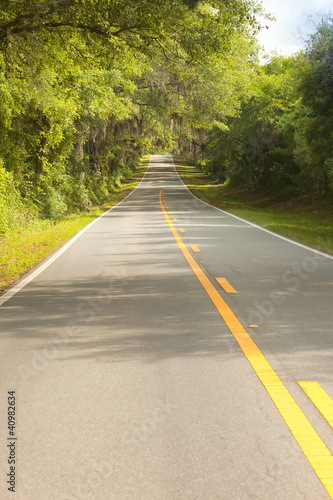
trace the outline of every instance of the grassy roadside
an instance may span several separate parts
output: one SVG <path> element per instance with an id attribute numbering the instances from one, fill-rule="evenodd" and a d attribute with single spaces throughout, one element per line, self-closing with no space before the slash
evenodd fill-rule
<path id="1" fill-rule="evenodd" d="M 293 240 L 333 255 L 333 209 L 328 203 L 319 200 L 301 199 L 296 199 L 283 202 L 275 198 L 253 193 L 241 188 L 236 189 L 220 184 L 213 180 L 196 167 L 189 165 L 185 162 L 175 158 L 175 165 L 182 180 L 194 195 L 208 203 Z"/>
<path id="2" fill-rule="evenodd" d="M 106 203 L 88 212 L 72 215 L 63 220 L 54 222 L 48 221 L 39 221 L 35 224 L 20 231 L 9 235 L 0 239 L 0 291 L 2 291 L 56 250 L 85 226 L 108 209 L 116 204 L 129 194 L 139 183 L 148 165 L 148 158 L 143 159 L 140 166 L 129 180 L 123 182 L 121 186 Z"/>

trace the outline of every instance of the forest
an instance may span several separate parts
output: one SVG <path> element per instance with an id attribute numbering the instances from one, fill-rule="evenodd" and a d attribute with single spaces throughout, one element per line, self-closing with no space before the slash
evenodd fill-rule
<path id="1" fill-rule="evenodd" d="M 189 159 L 217 180 L 286 197 L 304 195 L 325 197 L 333 202 L 333 25 L 330 16 L 322 16 L 304 46 L 304 50 L 291 56 L 271 55 L 264 60 L 257 39 L 264 14 L 261 5 L 251 0 L 216 0 L 212 1 L 164 0 L 1 0 L 0 14 L 0 235 L 5 235 L 37 219 L 58 220 L 71 213 L 87 210 L 107 200 L 120 181 L 135 169 L 142 155 L 155 152 L 170 152 Z"/>

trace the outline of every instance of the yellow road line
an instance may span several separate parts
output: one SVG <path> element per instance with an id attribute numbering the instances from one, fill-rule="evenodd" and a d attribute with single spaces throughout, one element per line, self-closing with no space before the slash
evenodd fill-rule
<path id="1" fill-rule="evenodd" d="M 177 221 L 177 218 L 174 218 L 171 220 L 176 221 Z"/>
<path id="2" fill-rule="evenodd" d="M 224 290 L 228 293 L 237 293 L 236 291 L 228 281 L 224 278 L 215 278 L 216 280 Z"/>
<path id="3" fill-rule="evenodd" d="M 298 383 L 302 388 L 326 420 L 331 426 L 333 429 L 333 401 L 330 397 L 320 385 L 319 382 L 303 381 Z"/>
<path id="4" fill-rule="evenodd" d="M 195 245 L 190 245 L 191 248 L 193 252 L 200 252 L 199 248 Z"/>
<path id="5" fill-rule="evenodd" d="M 189 265 L 204 288 L 231 332 L 273 401 L 284 420 L 331 498 L 333 500 L 333 457 L 330 452 L 287 389 L 252 339 L 233 312 L 210 281 L 199 265 L 192 256 L 168 216 L 162 202 L 160 193 L 160 206 L 173 235 Z"/>
<path id="6" fill-rule="evenodd" d="M 179 231 L 183 233 L 185 233 L 185 229 L 181 228 L 179 228 Z"/>

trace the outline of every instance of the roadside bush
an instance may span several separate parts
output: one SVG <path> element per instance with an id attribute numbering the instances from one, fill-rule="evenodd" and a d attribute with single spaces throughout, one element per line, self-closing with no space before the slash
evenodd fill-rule
<path id="1" fill-rule="evenodd" d="M 31 209 L 30 209 L 24 204 L 20 195 L 15 185 L 13 173 L 5 171 L 2 160 L 0 160 L 0 235 L 2 236 L 10 232 L 17 230 L 23 226 L 28 224 L 34 220 L 34 215 Z"/>

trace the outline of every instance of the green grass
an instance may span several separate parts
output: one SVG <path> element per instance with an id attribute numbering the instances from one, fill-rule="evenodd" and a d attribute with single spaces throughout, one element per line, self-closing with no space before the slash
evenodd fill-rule
<path id="1" fill-rule="evenodd" d="M 148 161 L 146 157 L 142 162 L 140 166 L 129 180 L 123 181 L 121 186 L 105 204 L 90 211 L 76 215 L 73 215 L 63 220 L 55 222 L 43 220 L 36 221 L 34 224 L 18 232 L 9 235 L 5 237 L 0 238 L 0 290 L 2 291 L 56 250 L 89 223 L 108 209 L 116 204 L 129 194 L 137 185 L 142 177 L 148 165 Z"/>
<path id="2" fill-rule="evenodd" d="M 196 167 L 189 165 L 185 162 L 175 159 L 177 170 L 183 181 L 194 195 L 212 205 L 259 225 L 276 233 L 287 237 L 293 240 L 333 255 L 333 207 L 328 201 L 311 199 L 307 197 L 281 201 L 275 197 L 265 195 L 258 193 L 251 192 L 243 188 L 231 188 L 227 185 L 218 183 L 205 174 Z"/>

